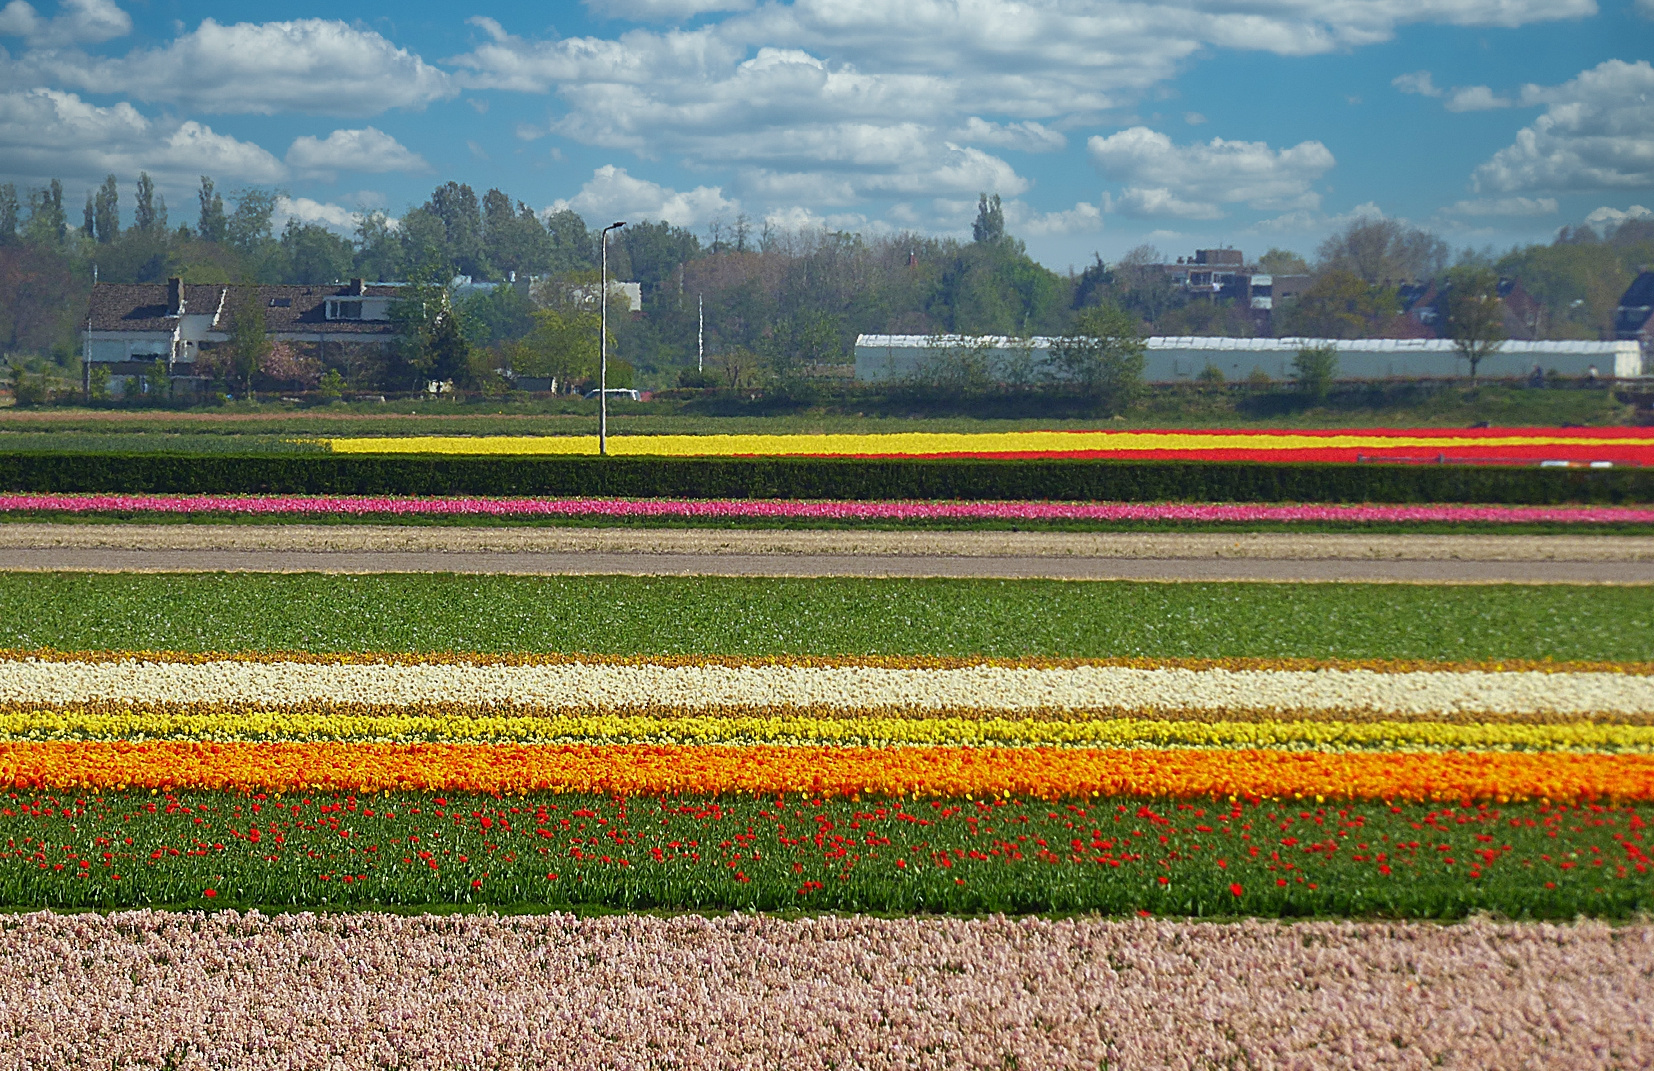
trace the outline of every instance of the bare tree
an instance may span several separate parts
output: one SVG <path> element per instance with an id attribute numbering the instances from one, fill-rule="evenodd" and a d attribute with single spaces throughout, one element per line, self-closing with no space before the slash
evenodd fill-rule
<path id="1" fill-rule="evenodd" d="M 1328 237 L 1318 248 L 1319 271 L 1337 270 L 1348 271 L 1370 285 L 1389 285 L 1432 278 L 1446 266 L 1449 250 L 1447 244 L 1430 232 L 1395 220 L 1376 218 L 1363 218 L 1351 222 L 1343 230 Z"/>

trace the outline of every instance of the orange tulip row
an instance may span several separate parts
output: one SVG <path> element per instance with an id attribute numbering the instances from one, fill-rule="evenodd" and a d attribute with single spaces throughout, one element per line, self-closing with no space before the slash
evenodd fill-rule
<path id="1" fill-rule="evenodd" d="M 503 793 L 550 790 L 621 794 L 802 792 L 830 796 L 923 794 L 945 796 L 1010 794 L 1048 798 L 1100 795 L 1179 797 L 1221 796 L 1431 800 L 1517 799 L 1654 801 L 1654 755 L 1481 752 L 1398 753 L 917 747 L 893 749 L 783 746 L 396 744 L 342 743 L 25 742 L 0 745 L 0 781 L 23 790 L 220 789 L 279 792 L 416 790 Z"/>

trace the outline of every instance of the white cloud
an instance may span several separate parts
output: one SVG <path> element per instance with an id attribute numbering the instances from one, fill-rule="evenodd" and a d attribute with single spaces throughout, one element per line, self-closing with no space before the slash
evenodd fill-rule
<path id="1" fill-rule="evenodd" d="M 1183 117 L 1186 124 L 1191 125 L 1200 125 L 1205 124 L 1208 120 L 1202 113 L 1192 111 L 1184 113 Z"/>
<path id="2" fill-rule="evenodd" d="M 615 36 L 521 37 L 486 15 L 469 19 L 479 36 L 472 49 L 451 59 L 461 86 L 554 94 L 561 100 L 545 129 L 577 142 L 705 169 L 735 169 L 730 185 L 747 202 L 777 207 L 801 203 L 799 190 L 822 189 L 836 206 L 876 197 L 932 199 L 971 196 L 984 189 L 1014 197 L 1028 182 L 1002 161 L 965 161 L 959 152 L 1058 148 L 1066 131 L 1132 105 L 1201 55 L 1217 49 L 1265 51 L 1287 56 L 1326 53 L 1389 39 L 1402 24 L 1425 22 L 1473 26 L 1512 26 L 1593 13 L 1596 0 L 1235 0 L 1218 5 L 1192 0 L 1146 4 L 1124 0 L 915 0 L 794 0 L 676 26 L 629 28 Z M 593 0 L 592 10 L 645 21 L 746 5 L 702 0 Z M 1191 198 L 1175 184 L 1156 183 L 1176 200 L 1210 207 L 1211 197 Z"/>
<path id="3" fill-rule="evenodd" d="M 171 122 L 149 119 L 126 101 L 105 107 L 86 102 L 74 94 L 47 89 L 0 92 L 0 170 L 10 178 L 38 181 L 53 177 L 97 183 L 109 172 L 125 178 L 145 169 L 163 186 L 193 185 L 198 175 L 206 172 L 224 179 L 258 183 L 276 182 L 287 175 L 282 163 L 258 145 L 219 134 L 197 121 Z"/>
<path id="4" fill-rule="evenodd" d="M 1404 93 L 1414 94 L 1434 98 L 1441 97 L 1445 91 L 1434 85 L 1431 72 L 1424 70 L 1399 75 L 1391 81 L 1392 86 Z"/>
<path id="5" fill-rule="evenodd" d="M 361 129 L 337 129 L 324 140 L 307 135 L 296 138 L 286 154 L 286 162 L 297 170 L 330 178 L 340 171 L 379 173 L 398 171 L 409 172 L 426 172 L 432 170 L 424 158 L 408 149 L 391 136 L 371 126 Z"/>
<path id="6" fill-rule="evenodd" d="M 1031 152 L 1055 151 L 1064 148 L 1067 142 L 1063 134 L 1034 121 L 1001 124 L 987 121 L 973 115 L 954 135 L 956 141 Z"/>
<path id="7" fill-rule="evenodd" d="M 1011 201 L 1004 205 L 1008 231 L 1020 236 L 1039 237 L 1095 232 L 1104 229 L 1101 207 L 1087 202 L 1077 202 L 1072 209 L 1041 213 L 1020 201 Z"/>
<path id="8" fill-rule="evenodd" d="M 1635 8 L 1639 14 L 1646 18 L 1654 19 L 1654 0 L 1636 0 Z"/>
<path id="9" fill-rule="evenodd" d="M 176 104 L 205 112 L 274 114 L 286 111 L 340 115 L 373 115 L 391 108 L 419 108 L 457 93 L 449 75 L 371 31 L 333 20 L 308 19 L 285 22 L 222 24 L 210 19 L 160 49 L 134 51 L 120 58 L 100 58 L 77 53 L 41 53 L 24 57 L 22 66 L 65 84 L 95 92 L 128 94 L 142 100 Z"/>
<path id="10" fill-rule="evenodd" d="M 358 213 L 336 204 L 320 202 L 305 197 L 291 198 L 283 196 L 277 199 L 274 216 L 278 220 L 296 219 L 301 223 L 319 225 L 341 233 L 350 233 L 354 231 Z"/>
<path id="11" fill-rule="evenodd" d="M 1575 191 L 1613 189 L 1645 189 L 1654 185 L 1654 68 L 1646 59 L 1631 63 L 1612 59 L 1585 71 L 1568 82 L 1556 87 L 1524 86 L 1520 99 L 1524 105 L 1543 104 L 1548 110 L 1518 133 L 1513 144 L 1496 153 L 1473 173 L 1473 187 L 1478 192 Z"/>
<path id="12" fill-rule="evenodd" d="M 1594 227 L 1604 227 L 1613 228 L 1628 220 L 1654 219 L 1654 211 L 1640 205 L 1632 205 L 1623 210 L 1607 206 L 1598 207 L 1586 216 L 1584 222 Z"/>
<path id="13" fill-rule="evenodd" d="M 1499 109 L 1511 107 L 1514 103 L 1508 98 L 1498 96 L 1487 86 L 1478 85 L 1465 87 L 1455 87 L 1451 92 L 1444 106 L 1449 112 L 1461 112 Z"/>
<path id="14" fill-rule="evenodd" d="M 1460 201 L 1442 210 L 1446 215 L 1469 216 L 1529 217 L 1554 214 L 1558 211 L 1558 201 L 1554 198 L 1501 197 Z"/>
<path id="15" fill-rule="evenodd" d="M 1263 142 L 1226 141 L 1217 137 L 1208 142 L 1176 147 L 1168 136 L 1139 125 L 1106 137 L 1094 136 L 1088 142 L 1089 153 L 1101 173 L 1126 187 L 1120 197 L 1104 199 L 1110 209 L 1143 216 L 1168 216 L 1191 219 L 1215 219 L 1224 216 L 1223 205 L 1240 203 L 1255 209 L 1315 209 L 1320 197 L 1310 186 L 1336 163 L 1330 151 L 1319 142 L 1311 141 L 1276 151 Z"/>
<path id="16" fill-rule="evenodd" d="M 96 43 L 127 35 L 133 30 L 130 16 L 110 0 L 61 0 L 57 17 L 45 18 L 26 0 L 12 0 L 0 12 L 0 36 L 23 37 L 29 46 L 40 48 L 54 48 L 81 43 Z"/>
<path id="17" fill-rule="evenodd" d="M 698 14 L 749 10 L 755 6 L 755 0 L 585 0 L 586 6 L 595 14 L 641 21 L 681 20 Z"/>
<path id="18" fill-rule="evenodd" d="M 720 216 L 727 216 L 739 211 L 739 204 L 724 197 L 721 188 L 702 186 L 686 192 L 680 192 L 643 179 L 634 178 L 624 169 L 610 164 L 595 170 L 591 178 L 573 198 L 555 201 L 547 211 L 572 209 L 591 220 L 639 222 L 645 220 L 662 220 L 677 226 L 695 226 Z"/>

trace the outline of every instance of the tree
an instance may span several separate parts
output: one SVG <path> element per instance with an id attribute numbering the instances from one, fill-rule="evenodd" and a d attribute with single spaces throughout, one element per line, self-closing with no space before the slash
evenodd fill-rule
<path id="1" fill-rule="evenodd" d="M 118 196 L 118 186 L 116 176 L 111 173 L 107 177 L 97 193 L 93 219 L 95 238 L 100 245 L 108 245 L 118 238 L 120 231 Z"/>
<path id="2" fill-rule="evenodd" d="M 1393 291 L 1369 285 L 1354 273 L 1339 268 L 1321 272 L 1304 292 L 1276 315 L 1279 333 L 1288 336 L 1337 339 L 1362 337 L 1374 333 L 1381 321 L 1393 315 L 1396 309 Z"/>
<path id="3" fill-rule="evenodd" d="M 490 189 L 483 198 L 484 256 L 501 278 L 509 278 L 514 274 L 527 275 L 544 273 L 550 268 L 551 252 L 549 237 L 534 211 L 525 204 L 515 203 L 499 189 Z"/>
<path id="4" fill-rule="evenodd" d="M 201 240 L 206 242 L 221 243 L 226 240 L 228 232 L 228 224 L 222 196 L 215 192 L 215 183 L 210 177 L 203 175 L 200 180 L 200 187 L 198 192 L 199 212 L 197 233 Z"/>
<path id="5" fill-rule="evenodd" d="M 520 340 L 503 348 L 511 369 L 518 375 L 553 378 L 564 384 L 595 378 L 600 354 L 598 344 L 599 316 L 587 310 L 545 308 L 532 313 L 533 328 Z"/>
<path id="6" fill-rule="evenodd" d="M 134 226 L 136 230 L 148 234 L 164 232 L 167 226 L 167 211 L 164 198 L 157 194 L 153 182 L 147 172 L 141 172 L 137 182 L 137 190 L 134 217 Z"/>
<path id="7" fill-rule="evenodd" d="M 1293 360 L 1293 375 L 1301 391 L 1309 397 L 1317 401 L 1325 400 L 1331 382 L 1336 378 L 1338 367 L 1338 348 L 1332 345 L 1321 345 L 1300 348 Z"/>
<path id="8" fill-rule="evenodd" d="M 223 370 L 226 379 L 239 383 L 244 396 L 250 396 L 253 377 L 259 373 L 270 351 L 264 308 L 255 291 L 248 299 L 237 303 L 231 315 L 227 341 L 225 345 L 229 363 Z"/>
<path id="9" fill-rule="evenodd" d="M 288 283 L 319 284 L 341 281 L 353 269 L 354 251 L 349 241 L 318 225 L 301 223 L 296 219 L 289 219 L 281 237 L 281 248 L 288 262 L 285 273 Z"/>
<path id="10" fill-rule="evenodd" d="M 1146 344 L 1141 335 L 1136 317 L 1117 306 L 1106 305 L 1085 309 L 1076 316 L 1072 333 L 1052 341 L 1049 360 L 1054 371 L 1065 379 L 1078 385 L 1081 391 L 1090 397 L 1100 415 L 1114 416 L 1133 405 L 1143 390 Z"/>
<path id="11" fill-rule="evenodd" d="M 435 189 L 424 209 L 443 224 L 445 251 L 457 272 L 477 280 L 491 279 L 495 274 L 484 253 L 483 236 L 484 228 L 480 205 L 472 187 L 451 181 Z"/>
<path id="12" fill-rule="evenodd" d="M 275 191 L 254 187 L 235 191 L 236 207 L 225 227 L 226 240 L 244 254 L 259 253 L 261 245 L 272 240 L 272 223 L 278 195 Z"/>
<path id="13" fill-rule="evenodd" d="M 1389 285 L 1432 278 L 1444 269 L 1448 254 L 1448 245 L 1430 232 L 1395 220 L 1376 218 L 1360 218 L 1326 239 L 1318 249 L 1321 271 L 1336 270 L 1351 273 L 1369 285 Z"/>
<path id="14" fill-rule="evenodd" d="M 1263 273 L 1288 275 L 1299 274 L 1308 274 L 1310 268 L 1304 258 L 1293 252 L 1273 247 L 1258 258 L 1258 267 Z"/>
<path id="15" fill-rule="evenodd" d="M 1506 336 L 1497 274 L 1489 267 L 1466 266 L 1449 272 L 1443 303 L 1443 328 L 1453 343 L 1459 357 L 1468 361 L 1473 384 L 1476 380 L 1479 362 L 1497 351 Z"/>
<path id="16" fill-rule="evenodd" d="M 996 193 L 991 198 L 984 192 L 979 197 L 979 208 L 978 215 L 973 225 L 973 240 L 979 243 L 997 243 L 1005 238 L 1005 220 L 1000 196 Z"/>
<path id="17" fill-rule="evenodd" d="M 387 216 L 382 211 L 372 211 L 357 217 L 355 270 L 364 280 L 391 281 L 400 279 L 402 270 L 402 245 Z"/>
<path id="18" fill-rule="evenodd" d="M 1112 268 L 1114 303 L 1135 314 L 1142 320 L 1152 324 L 1177 304 L 1179 297 L 1176 288 L 1162 266 L 1164 256 L 1153 245 L 1141 244 L 1129 250 Z"/>
<path id="19" fill-rule="evenodd" d="M 11 183 L 0 184 L 0 247 L 18 242 L 18 229 L 20 221 L 20 206 L 15 185 Z"/>

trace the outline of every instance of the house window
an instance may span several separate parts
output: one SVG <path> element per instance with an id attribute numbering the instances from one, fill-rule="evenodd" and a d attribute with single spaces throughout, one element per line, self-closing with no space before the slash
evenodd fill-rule
<path id="1" fill-rule="evenodd" d="M 328 320 L 362 320 L 362 301 L 330 300 L 327 306 Z"/>
<path id="2" fill-rule="evenodd" d="M 279 298 L 271 298 L 269 302 L 269 307 L 276 308 L 289 308 L 292 304 L 292 298 Z"/>

